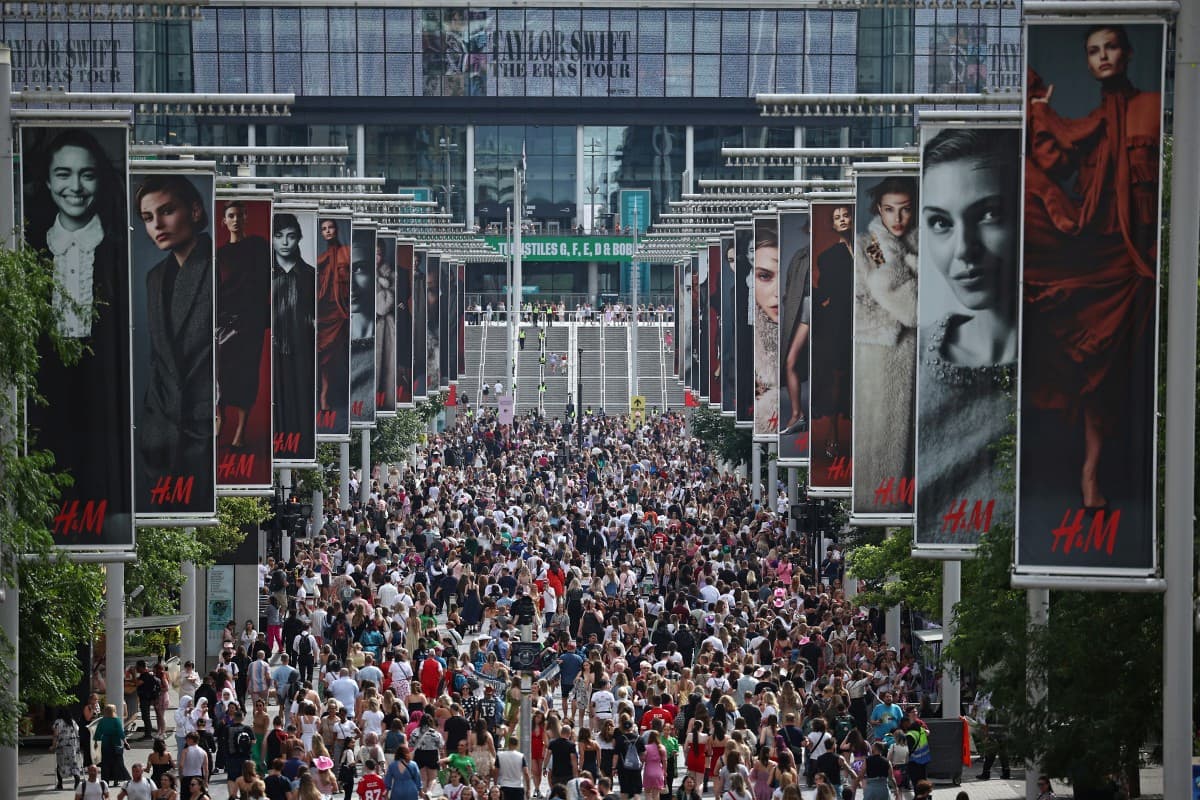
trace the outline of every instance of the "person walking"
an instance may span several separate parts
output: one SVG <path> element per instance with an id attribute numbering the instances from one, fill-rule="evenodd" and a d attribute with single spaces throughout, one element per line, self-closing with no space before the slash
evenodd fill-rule
<path id="1" fill-rule="evenodd" d="M 124 764 L 124 753 L 127 742 L 127 733 L 118 715 L 116 705 L 110 704 L 105 706 L 102 718 L 95 731 L 95 738 L 101 745 L 101 778 L 111 784 L 130 779 L 130 775 Z"/>

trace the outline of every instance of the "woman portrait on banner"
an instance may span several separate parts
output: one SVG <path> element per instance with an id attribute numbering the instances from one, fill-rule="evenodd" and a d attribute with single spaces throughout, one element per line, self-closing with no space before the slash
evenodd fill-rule
<path id="1" fill-rule="evenodd" d="M 864 232 L 858 234 L 855 263 L 854 368 L 856 377 L 854 478 L 856 501 L 867 497 L 871 512 L 909 511 L 910 503 L 894 494 L 890 500 L 874 501 L 877 486 L 913 477 L 913 405 L 915 384 L 918 250 L 916 178 L 904 176 L 885 176 L 869 190 L 870 216 Z M 860 192 L 865 181 L 859 179 Z"/>
<path id="2" fill-rule="evenodd" d="M 324 248 L 318 258 L 318 322 L 319 384 L 318 407 L 321 412 L 348 411 L 349 371 L 349 308 L 351 253 L 349 245 L 341 241 L 339 220 L 324 218 L 318 223 Z M 334 426 L 344 428 L 348 423 L 348 419 L 338 419 Z"/>
<path id="3" fill-rule="evenodd" d="M 107 517 L 130 519 L 129 463 L 120 468 L 120 454 L 128 453 L 128 391 L 120 376 L 129 376 L 129 303 L 128 298 L 124 171 L 126 128 L 73 129 L 23 127 L 25 237 L 30 247 L 50 254 L 59 288 L 55 296 L 58 335 L 79 340 L 86 347 L 75 365 L 64 365 L 49 335 L 39 342 L 38 390 L 48 399 L 46 405 L 28 404 L 29 423 L 36 433 L 36 447 L 54 452 L 58 468 L 71 472 L 75 483 L 65 494 L 84 502 L 107 500 Z"/>
<path id="4" fill-rule="evenodd" d="M 376 359 L 376 380 L 379 396 L 376 403 L 389 411 L 394 409 L 396 401 L 396 341 L 397 337 L 396 320 L 396 273 L 393 261 L 395 239 L 379 237 L 376 242 L 375 253 L 376 275 L 375 325 Z"/>
<path id="5" fill-rule="evenodd" d="M 165 256 L 146 276 L 146 335 L 150 353 L 143 409 L 135 431 L 143 468 L 143 501 L 157 510 L 195 506 L 202 510 L 211 504 L 214 460 L 213 313 L 213 241 L 205 231 L 209 223 L 208 204 L 189 176 L 173 174 L 146 175 L 135 195 L 145 234 Z M 159 478 L 194 479 L 188 499 L 163 501 L 154 491 Z"/>
<path id="6" fill-rule="evenodd" d="M 226 412 L 232 410 L 234 427 L 227 446 L 239 450 L 246 448 L 245 433 L 247 418 L 258 397 L 264 336 L 269 327 L 270 303 L 270 247 L 265 238 L 246 234 L 246 204 L 239 199 L 223 203 L 221 222 L 227 233 L 227 242 L 216 250 L 217 272 L 218 407 L 217 434 L 220 438 Z"/>
<path id="7" fill-rule="evenodd" d="M 942 519 L 964 500 L 970 508 L 995 502 L 992 518 L 1009 519 L 1014 497 L 1001 490 L 997 442 L 1013 433 L 1011 417 L 1016 408 L 1013 381 L 1017 350 L 1017 304 L 1020 232 L 1019 225 L 1020 134 L 1018 130 L 949 128 L 933 134 L 923 146 L 921 208 L 922 269 L 918 423 L 918 537 L 921 542 L 962 541 L 962 530 L 947 530 Z M 945 291 L 932 285 L 936 280 L 944 283 Z"/>
<path id="8" fill-rule="evenodd" d="M 1126 27 L 1102 24 L 1083 31 L 1078 69 L 1085 68 L 1099 87 L 1099 104 L 1083 118 L 1066 118 L 1055 107 L 1078 97 L 1075 91 L 1060 92 L 1037 73 L 1038 63 L 1031 58 L 1028 78 L 1028 157 L 1026 165 L 1024 303 L 1026 352 L 1021 389 L 1034 408 L 1059 412 L 1078 426 L 1078 487 L 1081 506 L 1092 511 L 1106 508 L 1111 490 L 1144 479 L 1117 481 L 1152 469 L 1152 371 L 1159 231 L 1159 189 L 1162 99 L 1159 92 L 1138 89 L 1127 74 L 1137 55 Z M 1127 434 L 1132 448 L 1143 448 L 1140 454 L 1119 447 L 1106 459 L 1106 444 Z M 1144 56 L 1143 75 L 1159 77 L 1160 59 L 1151 54 Z M 1161 42 L 1161 26 L 1147 24 L 1156 38 Z"/>
<path id="9" fill-rule="evenodd" d="M 751 252 L 752 268 L 752 287 L 754 302 L 754 434 L 776 434 L 779 414 L 779 393 L 778 389 L 779 367 L 779 252 L 778 223 L 773 219 L 767 220 L 759 219 L 754 222 L 754 240 Z"/>
<path id="10" fill-rule="evenodd" d="M 359 229 L 352 234 L 352 264 L 350 333 L 351 355 L 351 397 L 357 412 L 351 416 L 373 419 L 375 402 L 375 377 L 373 372 L 375 360 L 375 281 L 374 268 L 375 246 L 375 231 L 368 229 Z"/>
<path id="11" fill-rule="evenodd" d="M 313 419 L 315 344 L 313 324 L 316 306 L 316 269 L 302 258 L 300 247 L 303 236 L 302 225 L 295 214 L 283 212 L 274 215 L 272 237 L 273 368 L 275 431 L 286 435 L 307 433 L 312 430 Z M 300 452 L 311 452 L 311 443 L 307 442 Z M 285 457 L 290 454 L 281 452 L 276 454 Z"/>
<path id="12" fill-rule="evenodd" d="M 809 273 L 810 267 L 809 215 L 789 212 L 780 217 L 796 227 L 791 235 L 799 237 L 800 243 L 789 259 L 784 285 L 783 310 L 783 321 L 786 334 L 780 342 L 780 350 L 783 355 L 781 388 L 786 390 L 787 416 L 781 419 L 780 434 L 791 437 L 787 442 L 787 450 L 799 449 L 799 435 L 808 431 L 807 409 L 809 386 L 809 339 L 811 323 L 811 302 Z M 786 453 L 789 457 L 808 456 L 807 446 L 798 451 Z M 799 216 L 804 221 L 796 225 Z M 781 440 L 781 453 L 785 446 Z"/>
<path id="13" fill-rule="evenodd" d="M 853 203 L 842 205 L 813 207 L 813 224 L 828 225 L 837 240 L 818 254 L 816 275 L 813 284 L 812 314 L 816 331 L 812 350 L 813 370 L 819 379 L 814 382 L 812 396 L 814 423 L 820 420 L 826 433 L 824 442 L 813 442 L 814 449 L 820 446 L 826 459 L 833 459 L 842 454 L 841 429 L 851 418 L 850 373 L 853 355 L 853 330 L 854 228 Z"/>

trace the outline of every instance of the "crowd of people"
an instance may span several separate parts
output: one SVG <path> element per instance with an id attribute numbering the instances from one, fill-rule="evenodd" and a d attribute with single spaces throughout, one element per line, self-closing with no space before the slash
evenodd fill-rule
<path id="1" fill-rule="evenodd" d="M 844 595 L 836 551 L 814 569 L 811 544 L 787 517 L 785 502 L 774 508 L 754 500 L 743 479 L 720 467 L 674 412 L 652 417 L 633 429 L 624 417 L 588 417 L 575 458 L 555 461 L 562 440 L 574 435 L 569 421 L 529 415 L 505 427 L 492 410 L 482 409 L 430 440 L 418 460 L 371 480 L 366 499 L 339 511 L 336 493 L 315 536 L 295 542 L 286 561 L 272 558 L 260 566 L 261 591 L 268 596 L 265 626 L 229 624 L 219 667 L 205 675 L 186 667 L 179 679 L 174 753 L 159 739 L 150 780 L 163 784 L 155 798 L 202 800 L 211 781 L 225 781 L 231 797 L 310 800 L 333 797 L 406 800 L 442 795 L 452 800 L 667 800 L 798 800 L 806 787 L 819 799 L 928 797 L 929 736 L 922 666 L 908 650 L 885 647 L 878 611 L 860 609 Z M 515 670 L 511 660 L 527 640 L 537 643 L 532 674 Z M 531 703 L 527 730 L 520 729 L 522 700 Z"/>
<path id="2" fill-rule="evenodd" d="M 540 326 L 551 323 L 567 322 L 617 324 L 624 324 L 629 322 L 634 313 L 631 305 L 619 302 L 594 304 L 590 302 L 576 303 L 574 309 L 568 310 L 566 302 L 561 300 L 553 302 L 528 302 L 522 304 L 519 321 Z M 468 307 L 465 317 L 467 324 L 481 324 L 495 322 L 506 322 L 508 318 L 504 301 L 500 301 L 493 305 L 490 301 L 484 304 L 477 300 L 473 305 Z M 673 308 L 665 304 L 639 303 L 636 311 L 638 320 L 645 323 L 659 322 L 665 324 L 674 322 Z"/>

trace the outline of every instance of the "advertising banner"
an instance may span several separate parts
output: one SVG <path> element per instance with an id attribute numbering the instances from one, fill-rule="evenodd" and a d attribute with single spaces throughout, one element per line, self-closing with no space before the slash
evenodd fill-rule
<path id="1" fill-rule="evenodd" d="M 914 398 L 915 388 L 918 243 L 918 177 L 914 170 L 891 173 L 872 172 L 856 176 L 856 231 L 854 303 L 852 524 L 866 525 L 895 525 L 911 523 L 914 494 Z"/>
<path id="2" fill-rule="evenodd" d="M 674 274 L 673 291 L 673 314 L 671 338 L 667 345 L 672 354 L 672 373 L 682 383 L 682 374 L 680 362 L 680 355 L 682 307 L 681 303 L 682 293 L 681 289 L 682 281 L 682 262 L 676 261 L 673 265 Z"/>
<path id="3" fill-rule="evenodd" d="M 215 281 L 212 230 L 213 174 L 179 170 L 139 172 L 131 176 L 130 214 L 142 222 L 131 225 L 131 277 L 133 292 L 133 352 L 135 467 L 135 507 L 139 524 L 184 525 L 215 515 L 215 415 L 216 361 L 214 351 L 215 313 Z"/>
<path id="4" fill-rule="evenodd" d="M 461 260 L 458 264 L 457 282 L 459 303 L 458 328 L 458 347 L 457 352 L 458 374 L 460 378 L 466 375 L 466 311 L 467 307 L 466 290 L 466 262 Z"/>
<path id="5" fill-rule="evenodd" d="M 448 290 L 445 294 L 447 301 L 447 315 L 446 319 L 447 347 L 448 383 L 455 386 L 458 381 L 458 339 L 459 323 L 462 317 L 459 305 L 458 272 L 458 262 L 450 261 L 445 272 Z"/>
<path id="6" fill-rule="evenodd" d="M 721 318 L 721 283 L 723 275 L 719 241 L 711 241 L 708 246 L 708 262 L 709 268 L 707 306 L 707 327 L 706 340 L 708 344 L 708 361 L 704 369 L 709 376 L 709 402 L 716 408 L 720 409 L 722 398 L 721 342 L 720 322 Z"/>
<path id="7" fill-rule="evenodd" d="M 414 252 L 413 267 L 412 300 L 413 335 L 412 339 L 413 401 L 424 401 L 430 394 L 428 383 L 429 378 L 428 369 L 429 361 L 427 353 L 430 344 L 428 340 L 428 326 L 429 308 L 427 282 L 429 259 L 428 251 L 423 248 L 416 248 Z"/>
<path id="8" fill-rule="evenodd" d="M 700 256 L 699 252 L 694 252 L 690 259 L 689 310 L 689 333 L 688 362 L 689 382 L 688 387 L 698 399 L 701 381 L 700 372 L 700 335 L 701 331 L 700 316 L 701 307 L 700 298 Z"/>
<path id="9" fill-rule="evenodd" d="M 317 441 L 348 441 L 350 428 L 350 369 L 351 237 L 351 220 L 349 215 L 322 213 L 319 217 L 320 242 L 318 246 L 317 269 L 318 285 L 317 306 L 318 381 Z"/>
<path id="10" fill-rule="evenodd" d="M 679 376 L 681 383 L 686 390 L 692 389 L 692 323 L 693 305 L 692 300 L 695 259 L 689 256 L 680 263 L 680 303 L 679 307 L 680 325 L 679 337 L 677 341 L 678 350 Z"/>
<path id="11" fill-rule="evenodd" d="M 438 305 L 439 311 L 437 332 L 439 345 L 439 388 L 444 391 L 449 389 L 452 365 L 451 353 L 456 352 L 456 345 L 453 341 L 451 334 L 452 327 L 450 319 L 453 287 L 450 283 L 449 276 L 451 261 L 444 253 L 439 260 L 438 279 Z"/>
<path id="12" fill-rule="evenodd" d="M 734 267 L 734 294 L 736 389 L 735 421 L 738 428 L 753 428 L 754 416 L 754 295 L 749 291 L 753 281 L 751 255 L 754 232 L 752 222 L 740 222 L 735 224 L 734 245 L 735 252 Z"/>
<path id="13" fill-rule="evenodd" d="M 651 189 L 621 189 L 619 192 L 620 220 L 625 232 L 632 235 L 635 230 L 638 235 L 644 234 L 648 230 L 651 220 Z"/>
<path id="14" fill-rule="evenodd" d="M 850 496 L 852 467 L 852 394 L 851 383 L 854 329 L 854 292 L 855 202 L 851 201 L 811 203 L 811 252 L 816 254 L 811 277 L 811 325 L 809 335 L 811 392 L 809 405 L 810 441 L 809 493 L 815 496 L 846 497 Z"/>
<path id="15" fill-rule="evenodd" d="M 444 282 L 444 259 L 439 252 L 432 252 L 428 255 L 427 264 L 426 289 L 428 295 L 427 328 L 426 344 L 428 357 L 427 376 L 429 394 L 436 394 L 448 387 L 448 381 L 444 373 L 443 362 L 444 328 L 443 330 L 444 306 L 443 290 Z"/>
<path id="16" fill-rule="evenodd" d="M 39 338 L 37 388 L 45 402 L 25 404 L 30 449 L 52 451 L 56 469 L 71 475 L 74 485 L 61 489 L 50 530 L 57 545 L 72 549 L 132 549 L 134 545 L 134 511 L 130 325 L 131 321 L 126 162 L 129 130 L 124 126 L 24 126 L 20 126 L 22 211 L 25 244 L 50 256 L 62 294 L 54 298 L 58 311 L 58 334 L 81 341 L 85 350 L 75 365 L 65 365 L 49 335 Z"/>
<path id="17" fill-rule="evenodd" d="M 734 269 L 736 261 L 734 249 L 734 234 L 730 232 L 720 236 L 720 302 L 721 306 L 720 323 L 721 344 L 720 348 L 721 402 L 722 415 L 734 416 L 736 412 L 736 393 L 735 298 L 735 280 Z"/>
<path id="18" fill-rule="evenodd" d="M 396 236 L 379 233 L 376 238 L 375 255 L 376 282 L 375 363 L 376 389 L 375 393 L 376 417 L 394 417 L 397 401 L 397 307 Z"/>
<path id="19" fill-rule="evenodd" d="M 810 390 L 809 371 L 809 353 L 811 314 L 810 287 L 810 210 L 806 208 L 782 208 L 779 213 L 778 250 L 778 295 L 781 301 L 777 311 L 779 330 L 778 376 L 779 410 L 777 422 L 779 438 L 777 460 L 780 466 L 805 467 L 809 461 L 809 427 L 807 414 Z"/>
<path id="20" fill-rule="evenodd" d="M 694 296 L 696 315 L 694 328 L 697 356 L 697 390 L 700 400 L 708 402 L 710 395 L 709 345 L 708 335 L 709 329 L 709 271 L 708 248 L 704 247 L 697 252 L 696 289 Z"/>
<path id="21" fill-rule="evenodd" d="M 274 419 L 274 466 L 307 468 L 316 464 L 317 342 L 315 323 L 317 288 L 316 258 L 318 229 L 316 211 L 275 205 L 272 232 L 273 265 L 272 274 L 272 352 Z"/>
<path id="22" fill-rule="evenodd" d="M 352 278 L 350 301 L 350 344 L 351 348 L 350 377 L 351 429 L 372 428 L 375 422 L 375 406 L 376 378 L 375 374 L 376 328 L 376 227 L 356 220 L 352 226 L 351 266 Z"/>
<path id="23" fill-rule="evenodd" d="M 922 126 L 922 163 L 919 218 L 921 243 L 918 276 L 918 362 L 916 382 L 916 474 L 914 549 L 951 556 L 976 546 L 995 520 L 1011 521 L 1015 497 L 1004 489 L 1006 456 L 999 448 L 1012 436 L 1016 406 L 1015 375 L 1018 339 L 1017 312 L 1020 228 L 1019 199 L 1021 156 L 1019 128 L 965 125 L 949 127 Z"/>
<path id="24" fill-rule="evenodd" d="M 755 442 L 772 442 L 777 441 L 779 409 L 779 311 L 780 303 L 779 280 L 779 221 L 777 212 L 756 213 L 753 222 L 753 245 L 749 252 L 752 272 L 754 388 L 753 434 Z"/>
<path id="25" fill-rule="evenodd" d="M 1025 139 L 1030 146 L 1025 160 L 1017 504 L 1016 572 L 1025 574 L 1146 577 L 1156 573 L 1156 376 L 1165 24 L 1162 20 L 1089 18 L 1086 24 L 1042 21 L 1027 25 L 1028 100 Z"/>
<path id="26" fill-rule="evenodd" d="M 414 383 L 413 379 L 414 371 L 413 347 L 414 335 L 413 291 L 414 269 L 414 242 L 399 240 L 396 244 L 395 254 L 396 274 L 396 385 L 395 391 L 397 408 L 413 408 Z"/>
<path id="27" fill-rule="evenodd" d="M 214 232 L 216 245 L 217 385 L 217 493 L 270 493 L 272 484 L 272 377 L 271 338 L 272 202 L 268 198 L 222 194 L 216 204 Z"/>

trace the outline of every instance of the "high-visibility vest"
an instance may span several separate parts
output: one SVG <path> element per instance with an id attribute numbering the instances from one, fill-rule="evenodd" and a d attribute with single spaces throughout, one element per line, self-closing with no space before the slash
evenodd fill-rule
<path id="1" fill-rule="evenodd" d="M 928 732 L 922 727 L 918 725 L 908 733 L 915 740 L 909 756 L 909 760 L 918 764 L 928 764 L 931 760 L 931 754 L 928 737 Z"/>

